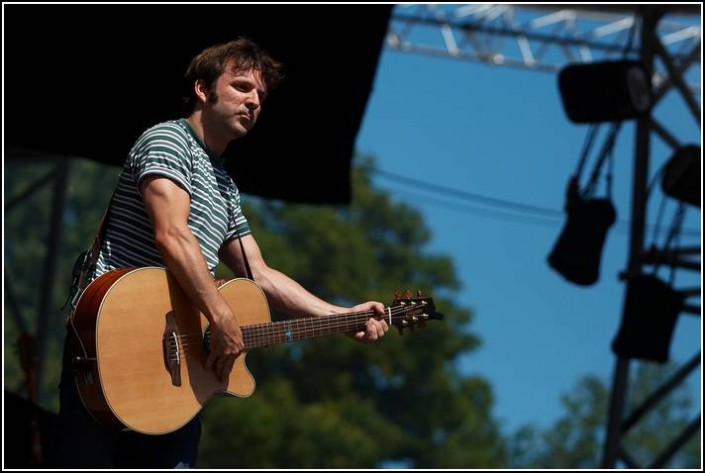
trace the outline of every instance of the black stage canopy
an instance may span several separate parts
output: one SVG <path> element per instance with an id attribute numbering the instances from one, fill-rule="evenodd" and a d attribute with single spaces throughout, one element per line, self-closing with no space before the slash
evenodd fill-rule
<path id="1" fill-rule="evenodd" d="M 121 166 L 132 143 L 145 128 L 161 120 L 179 117 L 183 75 L 191 57 L 207 46 L 245 35 L 259 43 L 286 65 L 286 80 L 268 99 L 258 124 L 247 137 L 233 143 L 226 153 L 228 168 L 242 192 L 285 201 L 324 204 L 345 204 L 351 201 L 350 170 L 355 140 L 365 111 L 393 5 L 240 5 L 236 4 L 102 5 L 14 5 L 4 5 L 5 148 L 17 147 L 59 156 L 81 157 Z"/>

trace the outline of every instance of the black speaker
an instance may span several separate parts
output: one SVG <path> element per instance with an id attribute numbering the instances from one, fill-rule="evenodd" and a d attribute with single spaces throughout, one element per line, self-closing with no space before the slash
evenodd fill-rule
<path id="1" fill-rule="evenodd" d="M 669 359 L 670 346 L 678 314 L 682 310 L 685 297 L 683 293 L 675 290 L 670 286 L 653 275 L 640 275 L 628 280 L 624 307 L 621 324 L 618 333 L 612 343 L 613 352 L 622 357 L 638 359 L 663 363 Z"/>
<path id="2" fill-rule="evenodd" d="M 702 178 L 701 173 L 701 147 L 694 145 L 688 145 L 677 150 L 665 166 L 661 181 L 662 189 L 665 194 L 678 200 L 700 208 L 702 195 L 700 187 Z"/>
<path id="3" fill-rule="evenodd" d="M 557 241 L 548 257 L 548 264 L 567 280 L 578 285 L 588 286 L 593 284 L 599 279 L 602 250 L 606 239 L 607 230 L 616 221 L 616 211 L 610 199 L 579 199 L 567 208 L 568 218 Z"/>
<path id="4" fill-rule="evenodd" d="M 623 60 L 569 65 L 560 71 L 558 80 L 560 93 L 565 111 L 570 120 L 576 123 L 596 123 L 610 121 L 620 121 L 634 118 L 648 114 L 653 104 L 653 97 L 649 75 L 643 64 L 632 60 Z"/>

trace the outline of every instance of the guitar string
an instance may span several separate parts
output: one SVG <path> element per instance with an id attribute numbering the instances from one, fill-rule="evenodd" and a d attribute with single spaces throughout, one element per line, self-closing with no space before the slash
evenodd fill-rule
<path id="1" fill-rule="evenodd" d="M 349 326 L 350 330 L 358 328 L 362 320 L 350 314 L 334 314 L 327 316 L 301 318 L 275 322 L 254 324 L 242 326 L 243 331 L 249 332 L 245 335 L 249 335 L 255 337 L 271 334 L 275 334 L 281 330 L 290 330 L 294 329 L 308 333 L 333 329 Z M 192 333 L 190 334 L 181 334 L 176 337 L 183 339 L 190 337 L 202 337 L 201 333 Z M 391 316 L 410 311 L 405 308 L 399 309 L 389 310 Z M 355 314 L 367 317 L 373 315 L 373 312 L 361 312 Z"/>
<path id="2" fill-rule="evenodd" d="M 333 328 L 338 329 L 349 325 L 349 331 L 358 329 L 360 324 L 355 318 L 361 315 L 367 318 L 375 313 L 371 311 L 364 311 L 354 313 L 336 314 L 320 317 L 311 317 L 278 322 L 243 326 L 245 333 L 243 337 L 248 345 L 252 348 L 259 346 L 258 341 L 267 344 L 296 341 L 307 338 L 309 334 L 315 336 L 316 332 Z M 179 334 L 177 338 L 181 340 L 178 347 L 180 353 L 187 354 L 187 348 L 195 345 L 202 348 L 204 336 L 200 333 Z M 409 307 L 396 307 L 394 308 L 387 308 L 390 316 L 410 311 Z M 281 331 L 282 329 L 291 330 L 290 325 L 305 325 L 301 327 L 296 327 L 297 331 L 293 336 Z M 177 342 L 170 339 L 169 343 L 171 351 Z M 314 327 L 307 327 L 308 323 L 313 322 Z M 325 317 L 332 317 L 326 321 Z M 411 308 L 418 309 L 422 306 Z M 273 324 L 281 324 L 276 326 Z"/>
<path id="3" fill-rule="evenodd" d="M 246 325 L 242 326 L 243 329 L 252 330 L 270 330 L 285 326 L 294 325 L 302 325 L 311 324 L 316 326 L 311 328 L 330 328 L 353 324 L 359 324 L 360 316 L 364 316 L 365 320 L 373 316 L 374 312 L 370 311 L 362 312 L 338 314 L 333 314 L 317 317 L 313 317 L 295 318 L 288 320 L 273 322 Z M 387 308 L 392 316 L 418 309 L 422 306 L 410 308 Z"/>

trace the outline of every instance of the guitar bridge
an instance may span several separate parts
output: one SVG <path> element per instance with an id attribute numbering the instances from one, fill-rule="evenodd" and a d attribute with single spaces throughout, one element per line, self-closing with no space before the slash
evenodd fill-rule
<path id="1" fill-rule="evenodd" d="M 177 386 L 182 386 L 181 375 L 181 354 L 178 334 L 176 330 L 176 325 L 173 312 L 169 312 L 166 316 L 166 329 L 163 338 L 163 353 L 165 366 L 171 377 L 172 385 Z"/>

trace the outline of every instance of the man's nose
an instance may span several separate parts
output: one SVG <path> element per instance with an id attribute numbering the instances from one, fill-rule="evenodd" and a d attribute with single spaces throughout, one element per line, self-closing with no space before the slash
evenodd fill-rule
<path id="1" fill-rule="evenodd" d="M 260 105 L 259 95 L 258 95 L 257 91 L 251 91 L 247 96 L 245 101 L 245 105 L 251 110 L 256 110 Z"/>

